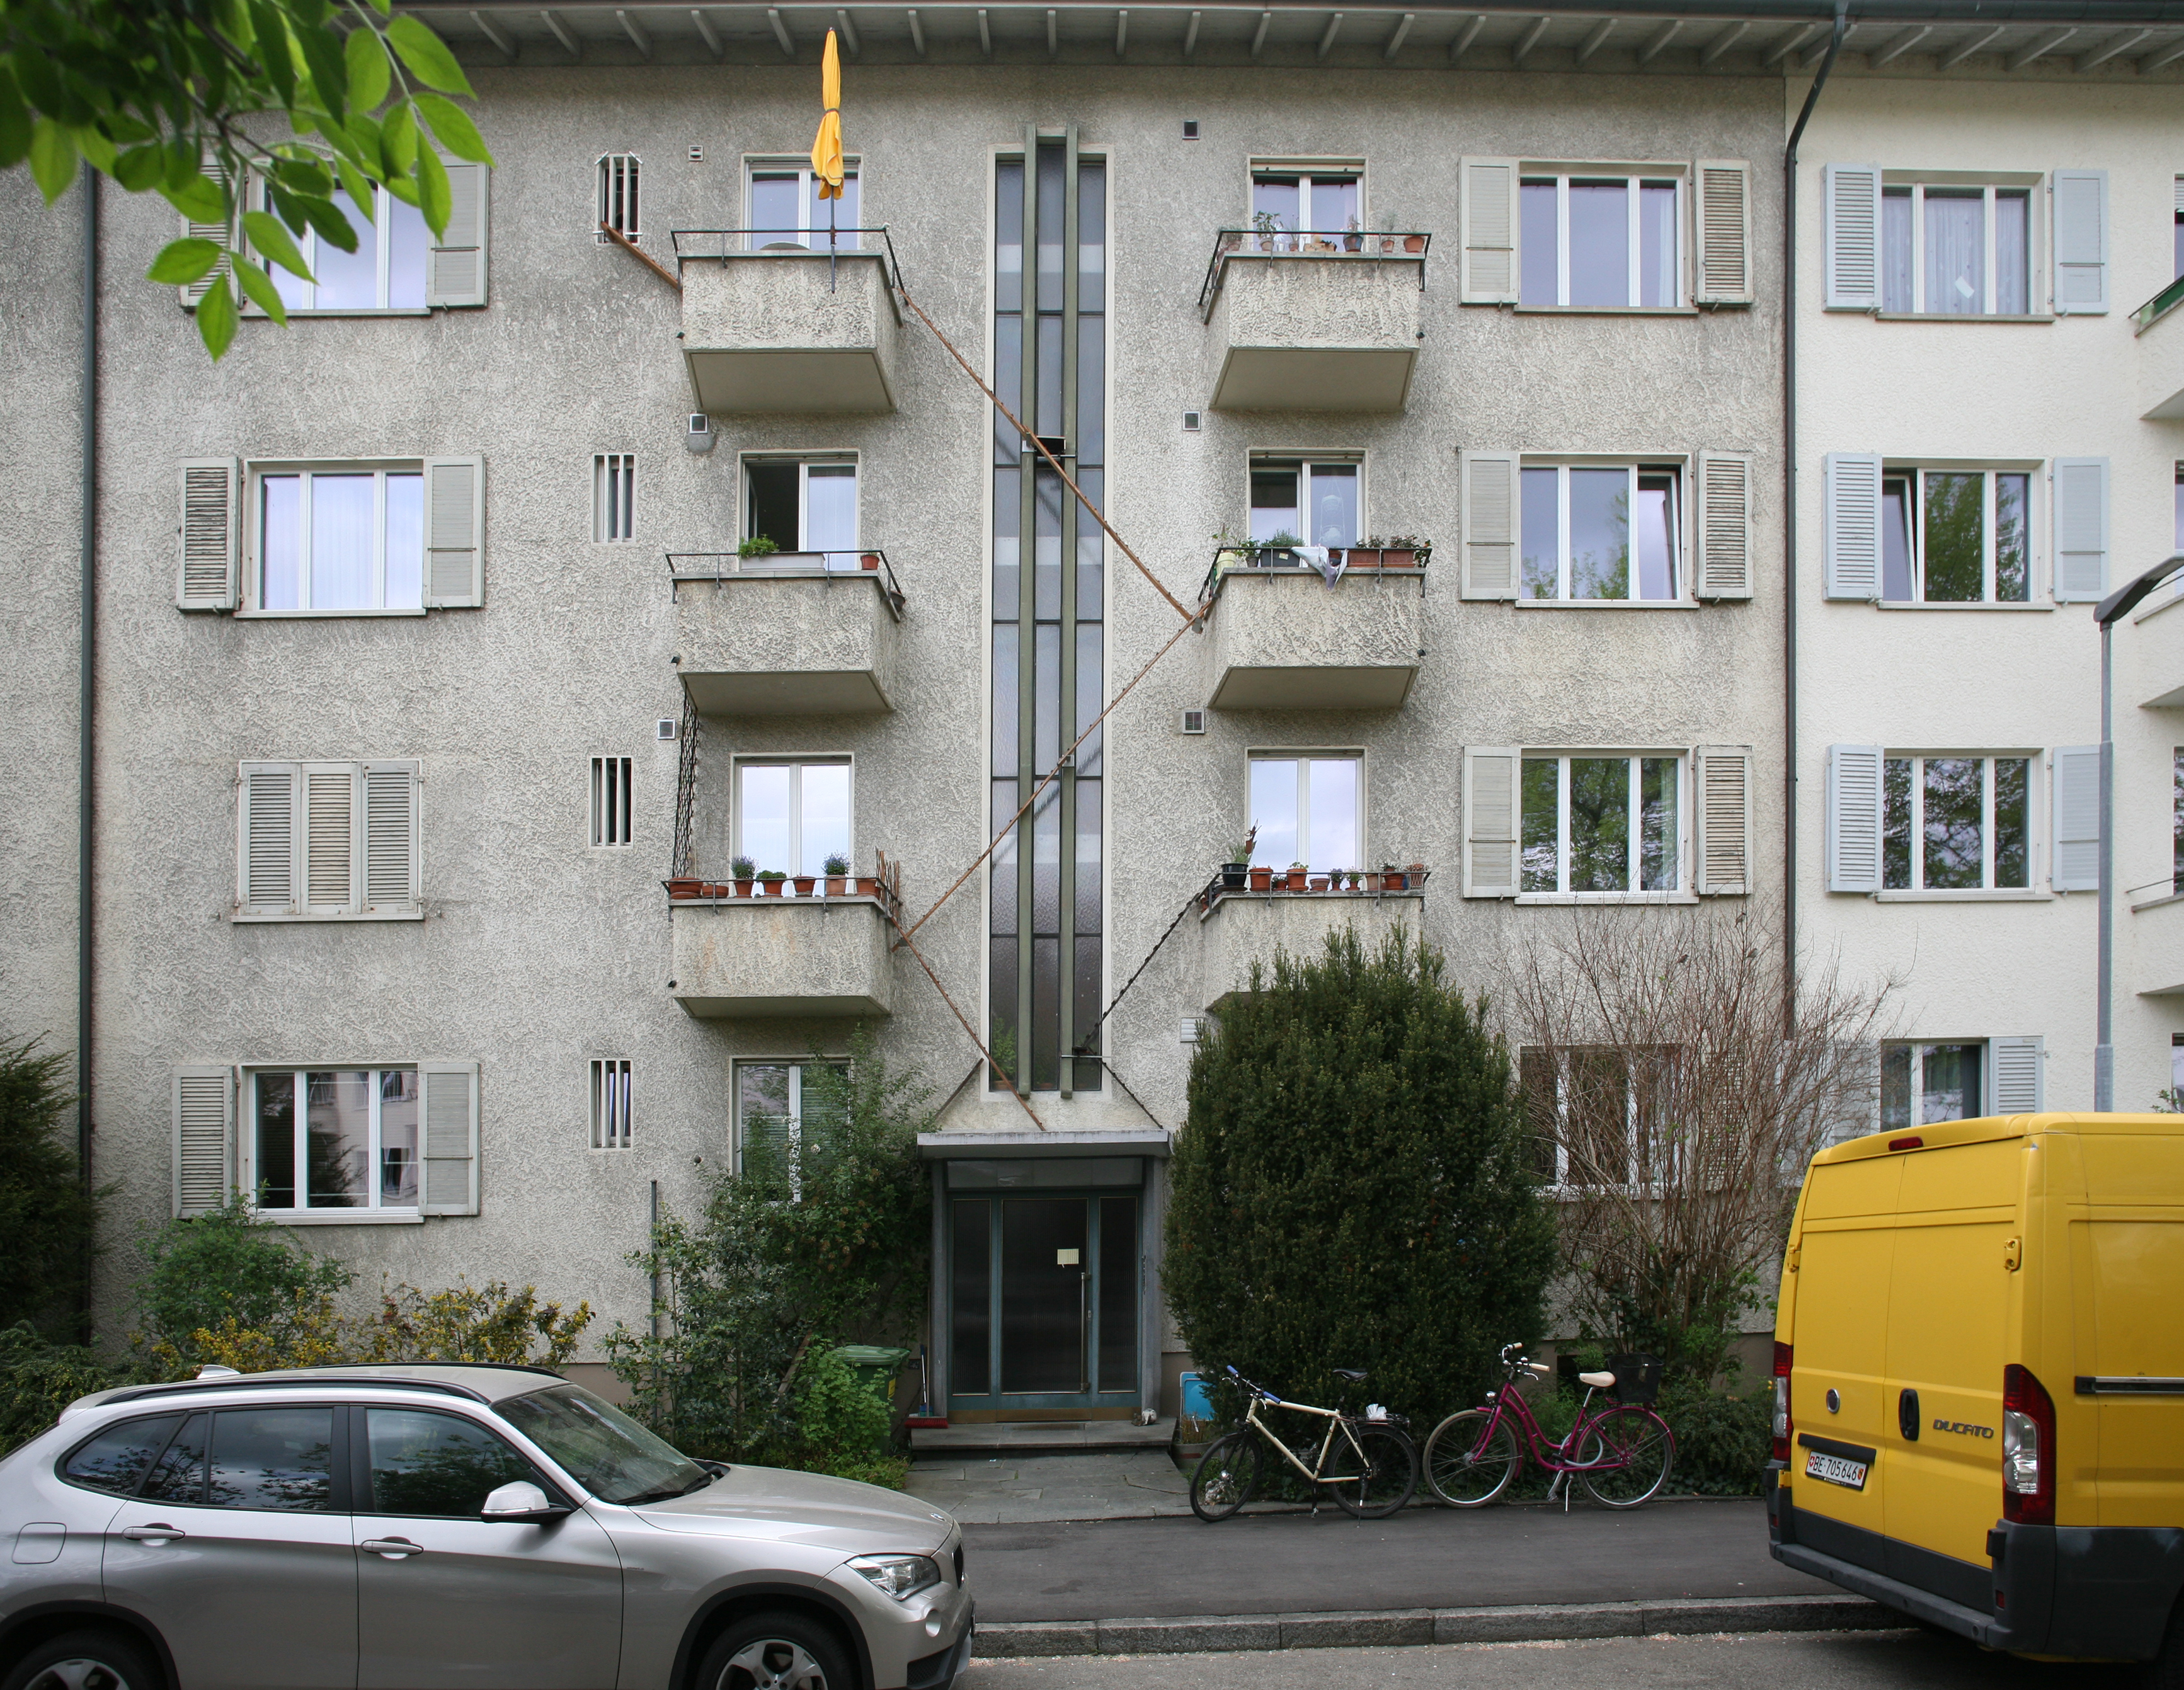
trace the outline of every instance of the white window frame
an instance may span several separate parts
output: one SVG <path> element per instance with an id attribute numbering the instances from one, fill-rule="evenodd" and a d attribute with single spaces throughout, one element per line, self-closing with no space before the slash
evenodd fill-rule
<path id="1" fill-rule="evenodd" d="M 823 252 L 828 249 L 822 238 L 829 233 L 826 226 L 810 216 L 814 203 L 813 173 L 809 156 L 745 155 L 743 161 L 742 189 L 747 243 L 751 250 L 762 250 L 766 246 L 792 233 L 802 234 L 810 250 Z M 794 231 L 754 228 L 753 183 L 757 176 L 793 175 L 797 176 L 800 226 Z M 855 179 L 859 184 L 859 210 L 855 223 L 861 224 L 866 216 L 861 155 L 844 153 L 843 165 L 845 181 Z M 837 251 L 861 249 L 862 237 L 844 227 L 835 245 Z"/>
<path id="2" fill-rule="evenodd" d="M 1362 870 L 1366 867 L 1368 829 L 1368 775 L 1366 752 L 1361 748 L 1324 747 L 1258 747 L 1247 750 L 1245 771 L 1246 801 L 1248 806 L 1252 764 L 1289 761 L 1296 764 L 1298 858 L 1312 866 L 1312 872 L 1323 873 L 1337 868 Z M 1340 862 L 1329 862 L 1323 869 L 1318 866 L 1310 833 L 1310 765 L 1316 761 L 1354 762 L 1357 767 L 1356 787 L 1355 839 L 1345 849 L 1348 853 Z M 1252 865 L 1286 871 L 1289 864 L 1262 861 L 1256 846 Z M 1256 827 L 1256 818 L 1247 818 L 1245 827 Z"/>
<path id="3" fill-rule="evenodd" d="M 1245 520 L 1247 534 L 1255 507 L 1251 503 L 1251 476 L 1258 471 L 1270 469 L 1294 470 L 1298 475 L 1297 503 L 1293 513 L 1298 520 L 1299 546 L 1312 545 L 1305 506 L 1309 496 L 1311 473 L 1316 469 L 1353 468 L 1357 476 L 1356 538 L 1341 543 L 1343 549 L 1361 544 L 1369 532 L 1367 518 L 1368 493 L 1367 455 L 1362 451 L 1308 453 L 1276 449 L 1251 449 L 1247 452 L 1245 493 Z"/>
<path id="4" fill-rule="evenodd" d="M 1640 903 L 1696 903 L 1694 876 L 1695 761 L 1689 748 L 1618 749 L 1526 747 L 1519 750 L 1516 795 L 1518 904 Z M 1674 890 L 1570 891 L 1570 761 L 1606 761 L 1618 758 L 1630 761 L 1628 809 L 1630 879 L 1634 882 L 1641 877 L 1642 844 L 1641 808 L 1642 772 L 1636 765 L 1646 760 L 1673 761 L 1677 766 L 1677 884 Z M 1557 889 L 1552 892 L 1524 890 L 1524 763 L 1550 758 L 1557 760 Z"/>
<path id="5" fill-rule="evenodd" d="M 611 243 L 612 237 L 597 226 L 605 224 L 632 243 L 642 244 L 641 159 L 633 153 L 601 153 L 596 165 L 596 214 L 592 231 L 594 241 L 603 244 Z"/>
<path id="6" fill-rule="evenodd" d="M 1987 176 L 1955 172 L 1883 170 L 1880 220 L 1875 233 L 1876 262 L 1875 307 L 1877 315 L 1948 317 L 2000 315 L 1995 306 L 1997 278 L 1996 199 L 1997 192 L 2024 192 L 2027 207 L 2025 293 L 2025 311 L 2007 315 L 2044 317 L 2050 314 L 2040 309 L 2036 280 L 2045 272 L 2042 226 L 2040 214 L 2042 176 L 2001 173 Z M 1929 310 L 1925 299 L 1924 199 L 1929 187 L 1959 193 L 1969 187 L 1982 189 L 1983 247 L 1981 298 L 1977 310 Z M 1894 191 L 1908 188 L 1911 208 L 1911 310 L 1908 313 L 1891 310 L 1884 304 L 1888 261 L 1886 200 Z"/>
<path id="7" fill-rule="evenodd" d="M 1694 607 L 1691 536 L 1694 479 L 1690 456 L 1677 455 L 1621 455 L 1525 454 L 1519 457 L 1513 520 L 1518 605 L 1562 608 L 1596 608 Z M 1670 561 L 1675 590 L 1666 598 L 1576 599 L 1568 596 L 1571 582 L 1571 533 L 1568 471 L 1574 469 L 1623 469 L 1628 472 L 1632 508 L 1635 508 L 1638 479 L 1642 475 L 1666 473 L 1676 482 L 1670 502 L 1674 527 Z M 1557 596 L 1532 599 L 1524 594 L 1523 475 L 1525 471 L 1551 468 L 1557 471 Z M 1631 583 L 1636 584 L 1635 555 L 1631 561 Z"/>
<path id="8" fill-rule="evenodd" d="M 2045 898 L 2039 889 L 2045 841 L 2041 821 L 2047 806 L 2042 775 L 2044 756 L 2038 750 L 1908 750 L 1889 748 L 1882 756 L 1880 839 L 1881 889 L 1875 895 L 1880 901 L 2023 901 Z M 1983 763 L 1981 886 L 1975 888 L 1926 888 L 1924 883 L 1924 764 L 1930 761 L 1977 761 Z M 2025 885 L 2018 888 L 1994 885 L 1996 844 L 1996 784 L 1994 764 L 2002 759 L 2027 762 Z M 1911 884 L 1907 888 L 1886 885 L 1888 837 L 1887 785 L 1889 763 L 1908 761 L 1913 766 L 1910 782 Z"/>
<path id="9" fill-rule="evenodd" d="M 425 299 L 415 305 L 394 306 L 387 303 L 391 286 L 391 258 L 393 201 L 384 186 L 374 185 L 370 224 L 361 227 L 351 221 L 360 243 L 372 241 L 376 246 L 378 305 L 320 307 L 315 304 L 317 283 L 308 282 L 276 265 L 268 265 L 278 289 L 284 290 L 284 302 L 289 315 L 337 316 L 398 315 L 420 316 L 430 315 L 432 256 L 436 243 L 429 226 L 422 225 Z M 308 227 L 303 235 L 292 237 L 306 268 L 316 275 L 319 236 Z M 258 209 L 277 217 L 264 179 L 255 178 L 253 196 Z M 285 290 L 301 289 L 302 304 L 287 301 Z"/>
<path id="10" fill-rule="evenodd" d="M 1923 1119 L 1925 1053 L 1928 1047 L 1976 1046 L 1980 1051 L 1980 1110 L 1975 1115 L 1950 1118 L 1953 1119 L 1979 1118 L 1991 1112 L 1996 1083 L 1994 1038 L 1991 1037 L 1922 1037 L 1915 1039 L 1894 1039 L 1881 1042 L 1880 1070 L 1875 1119 L 1878 1131 L 1916 1131 L 1924 1125 L 1944 1124 Z M 1913 1118 L 1908 1122 L 1892 1124 L 1886 1120 L 1886 1068 L 1891 1053 L 1907 1050 L 1910 1055 L 1910 1112 Z"/>
<path id="11" fill-rule="evenodd" d="M 593 539 L 597 544 L 627 544 L 634 542 L 634 477 L 637 458 L 632 453 L 602 453 L 593 455 Z"/>
<path id="12" fill-rule="evenodd" d="M 1557 287 L 1554 304 L 1522 304 L 1524 283 L 1522 248 L 1513 287 L 1518 310 L 1600 312 L 1690 310 L 1691 276 L 1686 248 L 1690 241 L 1691 166 L 1686 163 L 1617 163 L 1591 165 L 1526 159 L 1519 162 L 1513 209 L 1519 231 L 1522 226 L 1524 187 L 1552 177 L 1557 191 Z M 1619 305 L 1570 305 L 1569 189 L 1573 180 L 1588 184 L 1621 181 L 1625 185 L 1631 209 L 1627 232 L 1628 303 Z M 1670 246 L 1674 271 L 1669 301 L 1658 305 L 1641 305 L 1641 219 L 1636 215 L 1641 184 L 1670 183 L 1675 193 Z"/>
<path id="13" fill-rule="evenodd" d="M 848 769 L 850 784 L 848 811 L 850 839 L 843 853 L 854 864 L 855 858 L 856 774 L 853 756 L 831 753 L 787 753 L 737 756 L 732 761 L 731 858 L 746 855 L 743 835 L 744 812 L 744 772 L 751 767 L 787 767 L 791 771 L 789 810 L 790 832 L 790 864 L 783 869 L 790 878 L 796 878 L 794 865 L 802 856 L 802 773 L 811 767 L 838 767 Z M 760 871 L 783 866 L 753 861 Z"/>
<path id="14" fill-rule="evenodd" d="M 1245 228 L 1256 231 L 1256 191 L 1261 176 L 1294 176 L 1300 178 L 1300 215 L 1305 219 L 1302 228 L 1280 231 L 1271 244 L 1257 249 L 1287 253 L 1301 251 L 1295 237 L 1307 232 L 1344 234 L 1352 231 L 1318 230 L 1315 219 L 1304 209 L 1312 204 L 1314 181 L 1324 181 L 1329 185 L 1354 184 L 1357 190 L 1357 233 L 1369 228 L 1366 165 L 1364 159 L 1294 159 L 1254 158 L 1247 163 L 1245 196 Z"/>
<path id="15" fill-rule="evenodd" d="M 632 757 L 610 755 L 590 758 L 590 846 L 595 849 L 625 849 L 632 844 L 633 806 L 631 789 L 633 769 Z"/>
<path id="16" fill-rule="evenodd" d="M 755 519 L 755 505 L 749 484 L 752 468 L 793 464 L 797 469 L 797 537 L 794 546 L 777 542 L 777 555 L 816 556 L 826 558 L 828 569 L 858 569 L 862 543 L 861 504 L 863 479 L 859 453 L 806 453 L 760 451 L 738 455 L 739 540 L 755 537 L 749 532 Z M 855 536 L 850 547 L 822 552 L 807 549 L 804 544 L 809 529 L 811 471 L 814 468 L 849 469 L 854 488 L 852 510 Z M 743 566 L 764 566 L 766 559 L 745 560 Z"/>
<path id="17" fill-rule="evenodd" d="M 422 1067 L 417 1062 L 348 1063 L 247 1065 L 243 1068 L 240 1129 L 242 1174 L 238 1183 L 254 1212 L 282 1224 L 373 1224 L 421 1222 L 424 1216 L 426 1122 Z M 367 1203 L 352 1207 L 310 1205 L 308 1201 L 309 1157 L 307 1075 L 313 1073 L 370 1073 Z M 295 1162 L 301 1203 L 286 1208 L 259 1208 L 258 1087 L 261 1077 L 291 1075 L 302 1098 L 294 1109 Z M 382 1075 L 408 1072 L 418 1085 L 418 1139 L 415 1163 L 418 1202 L 404 1207 L 381 1205 Z"/>
<path id="18" fill-rule="evenodd" d="M 632 1145 L 632 1063 L 628 1058 L 593 1058 L 589 1064 L 590 1147 L 598 1152 L 628 1150 Z"/>
<path id="19" fill-rule="evenodd" d="M 1641 1196 L 1660 1194 L 1661 1181 L 1641 1180 L 1639 1135 L 1641 1092 L 1635 1071 L 1636 1051 L 1629 1046 L 1585 1046 L 1558 1050 L 1554 1054 L 1554 1171 L 1550 1195 L 1568 1196 L 1581 1192 L 1618 1192 Z M 1574 1180 L 1570 1174 L 1568 1148 L 1569 1063 L 1573 1057 L 1612 1055 L 1620 1055 L 1625 1066 L 1624 1114 L 1624 1178 L 1619 1181 L 1588 1184 Z M 1518 1074 L 1528 1059 L 1546 1059 L 1547 1053 L 1535 1046 L 1519 1051 Z M 1653 1050 L 1673 1051 L 1673 1046 L 1653 1046 Z"/>
<path id="20" fill-rule="evenodd" d="M 1898 460 L 1883 459 L 1879 498 L 1883 527 L 1876 566 L 1886 593 L 1886 483 L 1908 477 L 1911 480 L 1910 531 L 1908 539 L 1914 596 L 1908 599 L 1880 598 L 1878 601 L 1885 609 L 1951 610 L 1979 607 L 2018 610 L 2041 607 L 2042 555 L 2039 537 L 2048 514 L 2040 504 L 2047 478 L 2045 465 L 2030 462 L 1956 462 L 1941 460 Z M 1980 474 L 1982 477 L 1982 597 L 1975 600 L 1930 600 L 1925 598 L 1925 481 L 1928 475 Z M 2024 600 L 2000 600 L 1996 595 L 1997 544 L 1997 475 L 2020 474 L 2027 478 L 2024 514 L 2026 585 Z"/>
<path id="21" fill-rule="evenodd" d="M 244 466 L 246 555 L 241 616 L 266 618 L 309 618 L 423 616 L 426 605 L 386 607 L 386 477 L 390 474 L 414 474 L 428 480 L 425 459 L 415 458 L 248 461 Z M 309 579 L 311 478 L 323 475 L 370 474 L 375 477 L 374 575 L 380 604 L 377 607 L 268 609 L 264 606 L 264 481 L 270 477 L 299 477 L 301 567 L 306 588 Z M 421 600 L 430 593 L 432 582 L 432 528 L 431 488 L 421 482 L 423 516 L 421 531 L 420 574 Z"/>
<path id="22" fill-rule="evenodd" d="M 807 1054 L 801 1056 L 757 1056 L 734 1058 L 731 1067 L 731 1148 L 735 1176 L 742 1178 L 746 1168 L 745 1120 L 742 1096 L 742 1078 L 748 1068 L 786 1068 L 789 1076 L 787 1129 L 792 1197 L 800 1196 L 800 1171 L 803 1119 L 802 1081 L 806 1068 L 826 1065 L 848 1072 L 848 1059 Z"/>

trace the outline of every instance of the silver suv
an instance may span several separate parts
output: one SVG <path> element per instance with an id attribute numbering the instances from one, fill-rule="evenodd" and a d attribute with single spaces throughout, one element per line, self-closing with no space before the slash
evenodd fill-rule
<path id="1" fill-rule="evenodd" d="M 318 1368 L 107 1391 L 70 1404 L 58 1425 L 0 1463 L 0 1690 L 947 1690 L 967 1663 L 973 1630 L 960 1530 L 948 1515 L 895 1492 L 816 1475 L 692 1461 L 595 1395 L 539 1369 L 460 1365 Z"/>

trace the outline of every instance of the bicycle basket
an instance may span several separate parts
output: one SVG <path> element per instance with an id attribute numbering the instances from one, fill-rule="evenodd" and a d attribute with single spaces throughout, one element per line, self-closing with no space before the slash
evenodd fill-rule
<path id="1" fill-rule="evenodd" d="M 1652 1406 L 1658 1397 L 1663 1365 L 1658 1358 L 1643 1354 L 1617 1354 L 1606 1357 L 1606 1368 L 1615 1375 L 1614 1397 L 1620 1404 Z"/>

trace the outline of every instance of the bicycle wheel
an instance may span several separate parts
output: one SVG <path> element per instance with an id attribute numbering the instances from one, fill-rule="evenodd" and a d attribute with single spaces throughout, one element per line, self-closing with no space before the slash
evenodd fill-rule
<path id="1" fill-rule="evenodd" d="M 1664 1485 L 1673 1467 L 1675 1442 L 1667 1424 L 1650 1408 L 1625 1405 L 1609 1411 L 1591 1424 L 1576 1459 L 1585 1470 L 1577 1475 L 1594 1500 L 1612 1509 L 1634 1508 L 1652 1498 Z"/>
<path id="2" fill-rule="evenodd" d="M 1472 1408 L 1450 1416 L 1434 1430 L 1426 1444 L 1424 1463 L 1428 1486 L 1442 1503 L 1456 1508 L 1476 1508 L 1495 1501 L 1513 1481 L 1522 1464 L 1521 1453 L 1513 1430 L 1506 1419 L 1496 1425 L 1483 1448 L 1479 1447 L 1489 1411 Z"/>
<path id="3" fill-rule="evenodd" d="M 1368 1519 L 1386 1518 L 1407 1503 L 1416 1487 L 1418 1465 L 1416 1446 L 1407 1434 L 1391 1426 L 1374 1425 L 1352 1425 L 1350 1431 L 1359 1448 L 1352 1448 L 1346 1439 L 1338 1439 L 1329 1459 L 1343 1474 L 1356 1474 L 1329 1486 L 1337 1503 L 1353 1516 Z M 1362 1473 L 1355 1472 L 1361 1448 L 1364 1458 Z"/>
<path id="4" fill-rule="evenodd" d="M 1219 1439 L 1206 1452 L 1194 1475 L 1189 1496 L 1193 1511 L 1201 1520 L 1212 1524 L 1231 1516 L 1252 1498 L 1261 1482 L 1263 1453 L 1257 1437 L 1249 1431 L 1239 1431 Z"/>

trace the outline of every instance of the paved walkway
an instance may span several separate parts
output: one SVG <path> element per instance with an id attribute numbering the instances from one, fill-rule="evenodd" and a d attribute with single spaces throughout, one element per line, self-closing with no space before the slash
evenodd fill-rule
<path id="1" fill-rule="evenodd" d="M 967 1525 L 1134 1519 L 1190 1514 L 1188 1474 L 1178 1469 L 1165 1449 L 1144 1449 L 1123 1453 L 1032 1454 L 993 1458 L 928 1458 L 915 1460 L 906 1487 L 909 1493 L 946 1509 Z"/>

